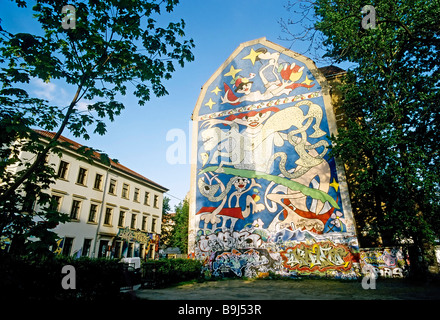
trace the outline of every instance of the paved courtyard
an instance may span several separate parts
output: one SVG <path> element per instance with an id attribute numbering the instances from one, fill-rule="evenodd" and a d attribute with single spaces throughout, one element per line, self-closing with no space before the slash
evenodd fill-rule
<path id="1" fill-rule="evenodd" d="M 415 282 L 397 279 L 376 280 L 376 289 L 363 289 L 361 281 L 314 280 L 312 279 L 298 280 L 236 280 L 207 281 L 200 283 L 183 284 L 172 287 L 157 289 L 139 289 L 134 292 L 138 299 L 157 300 L 440 300 L 440 282 Z"/>

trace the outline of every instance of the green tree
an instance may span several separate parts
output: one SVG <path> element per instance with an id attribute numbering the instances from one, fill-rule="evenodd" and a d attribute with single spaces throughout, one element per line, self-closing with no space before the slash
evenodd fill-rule
<path id="1" fill-rule="evenodd" d="M 162 24 L 164 19 L 159 16 L 164 12 L 172 12 L 179 0 L 113 0 L 109 1 L 83 0 L 74 0 L 67 2 L 75 9 L 67 15 L 63 11 L 66 0 L 36 0 L 32 9 L 37 22 L 41 28 L 36 34 L 22 33 L 13 34 L 4 28 L 0 28 L 0 105 L 1 151 L 0 178 L 2 182 L 0 189 L 0 235 L 25 239 L 30 235 L 53 242 L 54 234 L 47 231 L 47 223 L 51 225 L 64 221 L 62 215 L 51 209 L 50 200 L 42 191 L 48 187 L 54 178 L 54 170 L 43 162 L 49 152 L 58 152 L 60 145 L 58 139 L 64 130 L 69 130 L 74 136 L 89 139 L 90 130 L 101 135 L 106 133 L 106 120 L 113 121 L 125 107 L 117 98 L 130 92 L 136 96 L 140 105 L 144 105 L 152 95 L 159 97 L 167 94 L 163 81 L 170 78 L 177 64 L 183 67 L 185 63 L 195 59 L 191 51 L 194 46 L 192 39 L 184 40 L 184 20 Z M 52 105 L 49 101 L 32 96 L 24 89 L 31 79 L 40 79 L 48 83 L 54 79 L 65 82 L 67 86 L 73 87 L 75 94 L 63 105 Z M 56 132 L 54 138 L 44 147 L 39 142 L 39 136 L 31 128 L 38 128 Z M 21 149 L 37 154 L 30 163 L 21 163 L 18 157 Z M 12 175 L 6 168 L 11 165 L 20 166 L 20 174 Z M 87 105 L 87 111 L 79 109 L 77 104 L 82 100 L 94 101 Z M 48 210 L 37 213 L 33 211 L 35 201 Z M 67 28 L 63 24 L 73 13 L 75 18 Z M 29 0 L 15 0 L 18 6 L 25 7 Z M 91 155 L 93 148 L 83 148 L 85 157 Z M 34 215 L 39 215 L 42 222 L 37 225 L 34 221 Z M 12 17 L 0 16 L 5 23 Z M 109 161 L 104 154 L 102 161 Z"/>
<path id="2" fill-rule="evenodd" d="M 430 256 L 427 249 L 440 234 L 440 188 L 439 184 L 440 168 L 439 140 L 440 128 L 440 24 L 438 18 L 440 11 L 440 2 L 417 0 L 394 1 L 380 0 L 372 2 L 373 7 L 363 8 L 370 3 L 360 0 L 319 0 L 308 3 L 313 15 L 313 32 L 318 32 L 323 37 L 327 56 L 337 63 L 346 62 L 352 63 L 353 67 L 348 71 L 340 88 L 343 93 L 342 109 L 348 119 L 345 126 L 339 129 L 338 136 L 333 138 L 333 154 L 342 158 L 349 168 L 348 172 L 355 216 L 360 236 L 368 234 L 376 238 L 380 236 L 384 245 L 412 241 L 425 258 Z"/>
<path id="3" fill-rule="evenodd" d="M 180 248 L 183 253 L 188 253 L 188 233 L 189 211 L 189 204 L 187 200 L 185 200 L 174 207 L 176 213 L 174 217 L 175 226 L 174 233 L 173 242 L 173 246 Z"/>
<path id="4" fill-rule="evenodd" d="M 163 221 L 161 238 L 162 242 L 168 247 L 178 247 L 184 253 L 186 253 L 188 249 L 188 229 L 189 209 L 189 205 L 186 199 L 175 206 L 175 212 L 171 214 L 169 213 L 163 216 Z"/>
<path id="5" fill-rule="evenodd" d="M 172 215 L 170 214 L 170 210 L 171 208 L 169 202 L 170 202 L 170 198 L 165 196 L 163 199 L 162 219 L 162 223 L 160 240 L 162 245 L 166 247 L 168 247 L 171 240 L 173 228 L 170 224 L 172 220 Z"/>

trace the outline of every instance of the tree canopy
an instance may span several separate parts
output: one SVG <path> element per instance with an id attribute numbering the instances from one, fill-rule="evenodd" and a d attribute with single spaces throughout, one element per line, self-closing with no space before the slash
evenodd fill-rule
<path id="1" fill-rule="evenodd" d="M 153 95 L 160 97 L 167 94 L 164 81 L 171 78 L 177 66 L 183 67 L 185 63 L 195 60 L 191 51 L 194 46 L 193 39 L 185 39 L 185 24 L 183 20 L 165 23 L 161 15 L 172 12 L 179 0 L 113 0 L 109 1 L 83 0 L 69 0 L 69 10 L 65 9 L 66 1 L 58 0 L 15 0 L 17 6 L 25 7 L 31 2 L 35 18 L 41 28 L 34 33 L 10 33 L 6 27 L 0 29 L 0 101 L 1 153 L 0 178 L 2 182 L 0 189 L 0 234 L 11 237 L 17 234 L 29 235 L 38 226 L 32 222 L 32 206 L 25 206 L 24 202 L 37 198 L 41 205 L 48 207 L 49 199 L 44 196 L 36 197 L 54 180 L 54 170 L 43 162 L 49 151 L 56 152 L 60 146 L 58 139 L 65 129 L 75 136 L 89 139 L 91 133 L 106 134 L 106 120 L 113 121 L 125 107 L 117 98 L 130 93 L 137 97 L 139 105 L 144 105 Z M 34 96 L 23 88 L 33 79 L 39 79 L 45 82 L 59 80 L 74 88 L 75 95 L 67 98 L 65 105 L 54 105 L 48 101 Z M 33 127 L 57 133 L 47 145 L 42 146 Z M 31 151 L 37 155 L 31 163 L 20 163 L 19 150 Z M 44 221 L 63 221 L 59 214 L 48 212 L 39 214 Z M 6 169 L 12 165 L 20 165 L 20 174 L 13 175 Z M 82 99 L 90 102 L 85 111 L 78 107 Z M 83 148 L 87 156 L 94 148 Z M 1 16 L 4 22 L 8 21 L 8 16 Z M 20 218 L 27 221 L 19 223 Z M 104 156 L 102 161 L 109 161 Z"/>
<path id="2" fill-rule="evenodd" d="M 182 253 L 188 253 L 188 234 L 189 212 L 189 204 L 186 199 L 174 207 L 174 212 L 172 213 L 167 212 L 167 213 L 163 215 L 163 224 L 161 238 L 162 242 L 168 247 L 178 247 Z M 168 204 L 169 198 L 167 202 Z M 165 204 L 165 197 L 164 202 Z"/>
<path id="3" fill-rule="evenodd" d="M 323 39 L 327 57 L 331 58 L 335 63 L 348 62 L 354 65 L 347 72 L 339 88 L 343 94 L 341 107 L 347 119 L 344 127 L 339 128 L 338 137 L 333 137 L 333 154 L 342 158 L 348 168 L 347 173 L 352 196 L 352 203 L 360 237 L 370 246 L 373 239 L 381 239 L 383 246 L 405 242 L 415 243 L 423 251 L 424 244 L 431 243 L 440 236 L 440 158 L 438 137 L 440 133 L 440 23 L 438 19 L 440 12 L 439 0 L 429 1 L 416 0 L 394 1 L 379 0 L 372 3 L 374 11 L 361 11 L 367 3 L 359 0 L 319 0 L 314 1 L 300 1 L 301 5 L 309 8 L 307 21 L 313 21 L 309 36 Z M 290 3 L 288 7 L 291 11 L 298 4 Z M 291 26 L 285 22 L 286 31 Z"/>

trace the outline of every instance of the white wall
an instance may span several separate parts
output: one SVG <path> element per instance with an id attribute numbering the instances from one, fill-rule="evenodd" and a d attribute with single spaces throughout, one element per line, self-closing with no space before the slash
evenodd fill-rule
<path id="1" fill-rule="evenodd" d="M 78 159 L 77 155 L 73 152 L 66 150 L 61 157 L 51 153 L 48 158 L 48 163 L 54 166 L 55 171 L 58 172 L 61 161 L 69 163 L 65 180 L 60 178 L 53 184 L 48 192 L 53 196 L 59 196 L 61 199 L 59 211 L 70 215 L 72 208 L 73 201 L 77 200 L 80 204 L 78 218 L 67 223 L 58 225 L 54 230 L 61 238 L 67 237 L 74 238 L 72 247 L 71 254 L 81 249 L 85 239 L 92 239 L 90 257 L 94 249 L 94 245 L 98 246 L 100 239 L 111 240 L 119 231 L 118 223 L 120 210 L 125 210 L 125 216 L 123 227 L 131 227 L 131 218 L 133 213 L 137 215 L 134 229 L 138 229 L 145 232 L 160 234 L 162 217 L 163 190 L 149 184 L 143 180 L 136 178 L 117 169 L 107 167 L 99 163 L 92 164 Z M 78 174 L 81 167 L 87 170 L 84 185 L 77 183 Z M 98 205 L 94 223 L 89 221 L 89 215 L 92 204 Z M 104 224 L 106 208 L 113 208 L 110 224 Z M 103 175 L 100 190 L 94 188 L 96 174 Z M 129 185 L 128 199 L 122 198 L 123 183 Z M 115 194 L 109 194 L 109 187 L 111 179 L 116 180 Z M 22 151 L 21 159 L 31 160 L 35 155 Z M 146 230 L 142 230 L 142 216 L 147 216 Z M 150 200 L 148 205 L 144 204 L 145 192 L 149 192 Z M 139 189 L 139 201 L 134 201 L 135 188 Z M 152 229 L 153 219 L 157 220 L 154 230 Z M 157 207 L 154 206 L 154 199 L 157 195 Z M 95 242 L 97 231 L 99 232 L 98 241 Z"/>

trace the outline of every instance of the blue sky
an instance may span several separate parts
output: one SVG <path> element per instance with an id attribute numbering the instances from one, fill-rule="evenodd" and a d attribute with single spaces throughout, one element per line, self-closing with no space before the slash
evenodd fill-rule
<path id="1" fill-rule="evenodd" d="M 280 18 L 286 19 L 292 16 L 284 7 L 286 0 L 258 0 L 248 1 L 226 0 L 182 0 L 172 14 L 164 14 L 163 19 L 174 21 L 184 18 L 186 25 L 185 31 L 188 38 L 193 38 L 196 46 L 194 50 L 195 61 L 182 68 L 178 67 L 171 80 L 164 82 L 170 95 L 159 98 L 153 98 L 142 107 L 138 105 L 135 97 L 127 95 L 121 99 L 126 104 L 126 108 L 114 122 L 109 122 L 106 136 L 91 135 L 91 140 L 85 141 L 74 137 L 66 131 L 63 135 L 76 141 L 99 149 L 129 168 L 168 188 L 172 207 L 184 198 L 190 187 L 190 118 L 202 86 L 241 43 L 263 37 L 297 52 L 304 53 L 307 43 L 294 43 L 280 40 L 280 37 L 285 37 L 278 22 Z M 31 21 L 31 15 L 23 9 L 17 9 L 13 2 L 6 0 L 0 0 L 0 16 L 3 28 L 11 32 L 35 32 L 35 26 Z M 73 88 L 56 81 L 49 84 L 36 80 L 31 83 L 32 91 L 35 95 L 63 105 L 68 104 L 72 98 Z M 167 162 L 166 153 L 174 142 L 166 140 L 167 133 L 174 129 L 186 134 L 186 164 L 171 164 Z M 326 65 L 317 62 L 318 68 Z"/>

